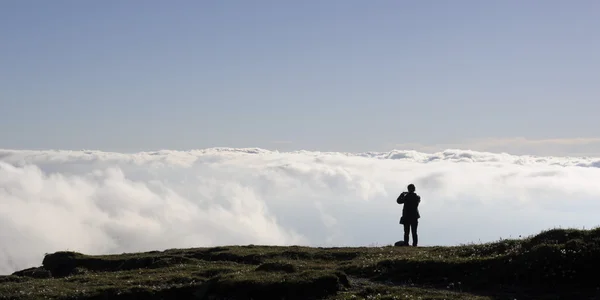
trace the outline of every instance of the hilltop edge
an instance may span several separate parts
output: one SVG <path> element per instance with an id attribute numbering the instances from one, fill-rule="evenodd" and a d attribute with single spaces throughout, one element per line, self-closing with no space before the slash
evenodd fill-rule
<path id="1" fill-rule="evenodd" d="M 319 248 L 295 246 L 263 246 L 255 245 L 181 249 L 95 256 L 65 251 L 47 254 L 39 267 L 28 268 L 0 278 L 0 299 L 282 299 L 541 299 L 597 299 L 600 295 L 600 285 L 592 274 L 600 265 L 600 227 L 590 230 L 568 229 L 551 229 L 523 239 L 502 240 L 490 243 L 441 247 L 355 247 Z"/>

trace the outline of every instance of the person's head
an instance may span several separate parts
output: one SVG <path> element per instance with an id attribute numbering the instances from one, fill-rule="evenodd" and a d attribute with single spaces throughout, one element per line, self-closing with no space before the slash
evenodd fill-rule
<path id="1" fill-rule="evenodd" d="M 414 184 L 409 184 L 408 187 L 407 186 L 409 192 L 415 192 L 416 188 L 415 188 Z"/>

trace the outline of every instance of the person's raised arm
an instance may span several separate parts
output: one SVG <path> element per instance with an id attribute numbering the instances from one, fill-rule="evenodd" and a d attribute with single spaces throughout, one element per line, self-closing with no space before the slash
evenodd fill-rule
<path id="1" fill-rule="evenodd" d="M 405 199 L 406 192 L 402 192 L 397 199 L 397 203 L 399 204 L 403 204 L 404 203 L 404 199 Z"/>

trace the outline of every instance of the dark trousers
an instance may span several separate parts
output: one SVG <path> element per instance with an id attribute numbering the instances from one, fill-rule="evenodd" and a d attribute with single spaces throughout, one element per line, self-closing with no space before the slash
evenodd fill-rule
<path id="1" fill-rule="evenodd" d="M 409 233 L 412 233 L 413 245 L 413 246 L 417 246 L 418 242 L 418 235 L 417 233 L 418 221 L 414 220 L 416 221 L 409 222 L 405 222 L 404 227 L 404 243 L 405 245 L 409 245 Z"/>

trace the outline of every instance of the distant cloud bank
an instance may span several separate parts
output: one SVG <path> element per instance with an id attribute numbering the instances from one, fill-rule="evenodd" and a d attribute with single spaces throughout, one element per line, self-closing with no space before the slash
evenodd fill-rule
<path id="1" fill-rule="evenodd" d="M 600 157 L 600 138 L 564 138 L 542 139 L 530 139 L 522 137 L 517 137 L 513 138 L 494 138 L 478 139 L 463 141 L 459 143 L 430 145 L 425 145 L 417 143 L 411 143 L 397 144 L 396 147 L 402 149 L 413 149 L 426 152 L 435 152 L 450 148 L 467 149 L 497 153 L 504 152 L 520 155 L 557 156 L 585 156 Z"/>
<path id="2" fill-rule="evenodd" d="M 22 268 L 39 265 L 45 252 L 68 250 L 97 254 L 232 244 L 251 244 L 331 246 L 354 246 L 387 245 L 401 239 L 402 231 L 398 223 L 401 209 L 394 201 L 408 183 L 414 183 L 422 198 L 420 232 L 422 245 L 446 245 L 487 241 L 532 234 L 551 227 L 593 227 L 598 225 L 600 186 L 596 183 L 600 175 L 600 158 L 580 157 L 525 156 L 460 150 L 448 150 L 432 153 L 399 150 L 387 152 L 345 153 L 303 151 L 281 152 L 258 149 L 212 148 L 189 151 L 159 151 L 128 154 L 96 151 L 52 151 L 0 150 L 0 274 L 6 274 Z"/>

